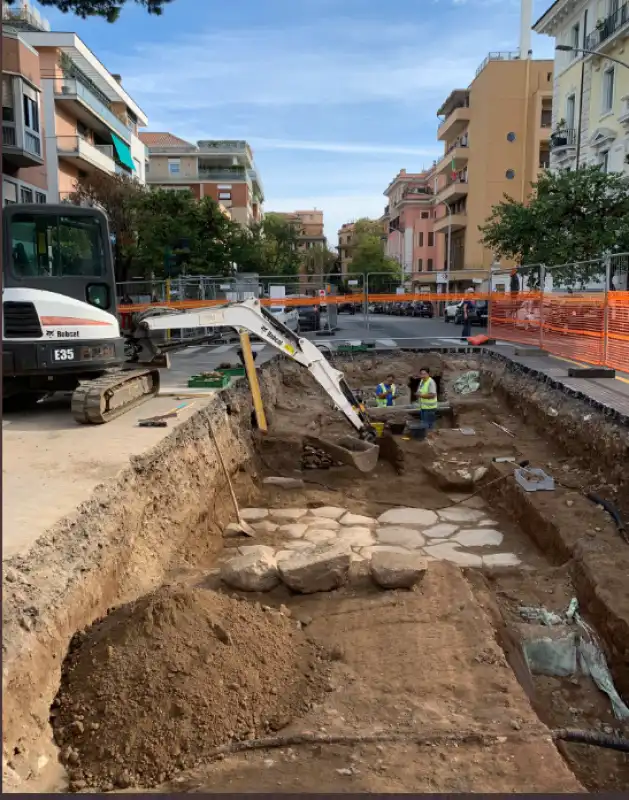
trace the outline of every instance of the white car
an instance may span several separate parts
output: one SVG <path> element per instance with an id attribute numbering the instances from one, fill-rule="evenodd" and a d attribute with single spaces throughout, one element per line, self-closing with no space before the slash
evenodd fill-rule
<path id="1" fill-rule="evenodd" d="M 445 306 L 444 315 L 444 320 L 447 324 L 447 322 L 453 322 L 455 318 L 457 311 L 462 305 L 464 301 L 457 301 L 457 302 L 449 304 Z"/>

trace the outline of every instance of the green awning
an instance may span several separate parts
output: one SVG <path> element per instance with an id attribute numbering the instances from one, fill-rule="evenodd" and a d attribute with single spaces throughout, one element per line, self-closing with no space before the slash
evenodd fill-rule
<path id="1" fill-rule="evenodd" d="M 116 153 L 121 164 L 133 171 L 135 171 L 134 163 L 129 146 L 116 135 L 111 133 L 113 143 Z"/>

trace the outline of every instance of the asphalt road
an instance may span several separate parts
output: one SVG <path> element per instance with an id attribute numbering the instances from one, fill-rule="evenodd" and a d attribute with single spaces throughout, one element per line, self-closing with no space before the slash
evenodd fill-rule
<path id="1" fill-rule="evenodd" d="M 368 326 L 364 315 L 339 314 L 338 319 L 338 330 L 332 335 L 315 336 L 312 332 L 304 335 L 309 339 L 332 348 L 336 345 L 346 343 L 375 342 L 376 348 L 387 349 L 396 346 L 417 346 L 428 345 L 441 346 L 460 343 L 460 326 L 444 323 L 442 319 L 428 319 L 375 315 L 370 315 Z M 238 365 L 237 345 L 216 345 L 205 344 L 190 347 L 170 355 L 171 369 L 162 371 L 162 385 L 168 391 L 185 388 L 191 375 L 215 369 L 223 362 Z M 258 354 L 256 363 L 261 364 L 274 356 L 277 351 L 268 345 L 254 344 L 253 349 Z"/>

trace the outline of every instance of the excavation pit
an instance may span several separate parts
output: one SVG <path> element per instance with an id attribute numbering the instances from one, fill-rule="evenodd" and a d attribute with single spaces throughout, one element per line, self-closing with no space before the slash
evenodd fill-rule
<path id="1" fill-rule="evenodd" d="M 320 663 L 326 691 L 294 714 L 267 742 L 264 729 L 218 741 L 221 752 L 194 754 L 194 746 L 163 782 L 135 771 L 106 778 L 163 793 L 178 791 L 570 791 L 627 788 L 623 755 L 577 745 L 561 745 L 564 760 L 550 738 L 548 727 L 625 728 L 609 717 L 609 708 L 587 685 L 545 685 L 535 676 L 531 695 L 512 655 L 512 612 L 522 602 L 564 609 L 574 595 L 601 636 L 617 688 L 626 698 L 629 633 L 624 584 L 628 558 L 611 518 L 576 492 L 558 485 L 555 492 L 524 497 L 510 477 L 490 488 L 486 483 L 514 466 L 493 458 L 527 459 L 563 480 L 593 481 L 580 459 L 565 451 L 562 413 L 538 429 L 502 397 L 494 373 L 473 396 L 458 397 L 451 383 L 462 372 L 484 366 L 473 358 L 439 357 L 444 395 L 452 409 L 452 429 L 439 427 L 426 442 L 401 441 L 405 470 L 399 475 L 387 461 L 365 476 L 346 466 L 304 471 L 299 468 L 303 435 L 341 436 L 349 430 L 314 383 L 291 365 L 265 367 L 260 373 L 272 431 L 264 438 L 250 427 L 251 404 L 246 389 L 230 390 L 173 432 L 168 444 L 135 464 L 123 479 L 31 553 L 29 561 L 9 565 L 16 575 L 5 601 L 5 709 L 5 765 L 30 787 L 44 779 L 41 758 L 57 759 L 48 720 L 51 705 L 63 681 L 60 668 L 75 630 L 84 631 L 111 608 L 137 601 L 140 605 L 164 582 L 193 591 L 228 593 L 220 581 L 220 565 L 248 546 L 267 546 L 277 555 L 290 544 L 310 546 L 313 530 L 326 542 L 353 529 L 351 580 L 337 591 L 301 596 L 281 584 L 268 593 L 247 593 L 246 608 L 259 604 L 280 611 L 295 633 L 325 654 Z M 367 578 L 369 549 L 378 547 L 421 552 L 436 546 L 425 579 L 412 591 L 384 591 Z M 221 535 L 234 516 L 206 426 L 210 413 L 242 507 L 259 509 L 255 541 Z M 342 364 L 351 387 L 373 388 L 396 359 L 395 374 L 411 374 L 426 360 L 419 354 L 389 355 Z M 461 483 L 441 483 L 429 467 L 437 462 L 472 474 Z M 314 529 L 310 522 L 330 506 L 341 510 L 327 522 Z M 617 463 L 603 450 L 597 463 L 614 465 L 616 483 L 623 486 Z M 188 639 L 195 640 L 204 617 L 195 612 Z M 69 772 L 75 790 L 90 788 L 87 779 Z M 27 629 L 19 623 L 29 606 L 36 609 Z M 300 535 L 288 537 L 284 525 L 303 526 Z M 94 632 L 116 619 L 121 609 L 96 625 Z M 68 774 L 59 783 L 45 783 L 45 789 L 62 790 Z M 467 564 L 457 564 L 452 555 L 466 553 Z M 403 516 L 404 510 L 417 514 L 412 525 Z M 69 581 L 68 550 L 75 555 Z M 301 735 L 315 732 L 317 743 Z M 510 553 L 511 561 L 491 558 Z M 455 429 L 473 428 L 473 436 Z"/>

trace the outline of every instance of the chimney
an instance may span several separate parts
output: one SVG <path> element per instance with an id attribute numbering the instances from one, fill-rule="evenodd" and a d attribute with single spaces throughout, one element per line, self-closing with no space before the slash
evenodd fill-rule
<path id="1" fill-rule="evenodd" d="M 532 0 L 521 0 L 520 40 L 519 46 L 520 56 L 521 59 L 530 59 L 532 55 L 531 42 L 532 14 Z"/>
<path id="2" fill-rule="evenodd" d="M 122 84 L 122 78 L 120 74 L 113 74 L 112 72 L 112 76 L 121 86 Z"/>

